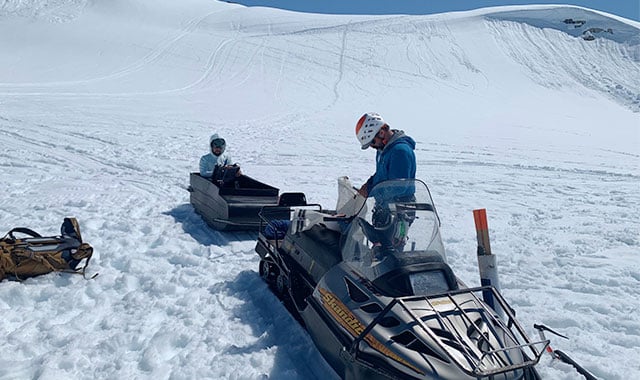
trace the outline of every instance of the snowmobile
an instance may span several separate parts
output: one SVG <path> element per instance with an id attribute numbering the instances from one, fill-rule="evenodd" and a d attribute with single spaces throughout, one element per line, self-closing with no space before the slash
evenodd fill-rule
<path id="1" fill-rule="evenodd" d="M 532 341 L 515 318 L 515 312 L 493 286 L 469 288 L 455 275 L 447 262 L 441 237 L 439 218 L 427 185 L 419 180 L 392 180 L 377 185 L 366 199 L 358 195 L 354 188 L 347 202 L 339 199 L 336 210 L 324 210 L 317 203 L 289 207 L 289 220 L 282 220 L 282 206 L 266 207 L 260 212 L 262 223 L 255 250 L 260 257 L 259 273 L 308 332 L 322 355 L 340 377 L 346 379 L 540 379 L 535 367 L 548 344 L 548 340 Z M 491 298 L 493 307 L 484 299 L 488 294 Z"/>

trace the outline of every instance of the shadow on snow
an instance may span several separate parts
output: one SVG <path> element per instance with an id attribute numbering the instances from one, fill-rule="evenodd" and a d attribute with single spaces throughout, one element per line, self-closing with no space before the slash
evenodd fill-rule
<path id="1" fill-rule="evenodd" d="M 256 271 L 247 270 L 239 273 L 235 279 L 224 284 L 224 288 L 211 291 L 226 291 L 243 302 L 232 311 L 234 320 L 238 320 L 251 328 L 253 336 L 258 337 L 255 342 L 242 346 L 234 345 L 227 349 L 227 353 L 231 355 L 244 355 L 276 348 L 273 367 L 267 378 L 274 379 L 332 379 L 337 377 L 329 365 L 325 362 L 309 336 L 304 329 L 293 317 L 260 277 Z"/>
<path id="2" fill-rule="evenodd" d="M 176 222 L 181 224 L 184 232 L 190 235 L 199 243 L 205 246 L 215 245 L 220 246 L 224 246 L 234 241 L 257 240 L 257 231 L 218 231 L 208 226 L 200 216 L 195 211 L 191 204 L 182 204 L 169 211 L 162 213 L 173 217 Z"/>
<path id="3" fill-rule="evenodd" d="M 259 275 L 256 270 L 243 270 L 233 280 L 214 285 L 209 291 L 213 293 L 227 293 L 244 302 L 232 310 L 232 323 L 239 321 L 251 328 L 253 336 L 258 338 L 255 342 L 244 345 L 233 345 L 225 352 L 231 356 L 250 354 L 275 348 L 274 362 L 270 374 L 264 376 L 271 379 L 337 379 L 336 375 L 317 350 L 313 342 L 302 326 L 296 321 L 283 304 L 273 293 Z M 191 204 L 183 204 L 163 213 L 174 218 L 176 222 L 181 224 L 184 232 L 190 235 L 199 243 L 206 246 L 211 245 L 223 246 L 233 241 L 257 240 L 257 231 L 234 231 L 224 232 L 211 229 L 195 211 Z"/>

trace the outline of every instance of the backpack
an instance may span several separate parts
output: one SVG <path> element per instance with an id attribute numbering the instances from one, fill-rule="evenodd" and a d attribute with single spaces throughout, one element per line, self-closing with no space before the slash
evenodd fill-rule
<path id="1" fill-rule="evenodd" d="M 20 227 L 15 228 L 8 232 L 0 241 L 0 281 L 6 278 L 18 280 L 54 272 L 66 272 L 84 274 L 93 253 L 93 248 L 88 244 L 82 242 L 79 226 L 76 218 L 65 218 L 61 227 L 61 236 L 43 237 L 31 229 Z M 85 259 L 84 267 L 78 269 L 78 265 Z M 16 237 L 16 233 L 27 235 L 29 237 Z"/>

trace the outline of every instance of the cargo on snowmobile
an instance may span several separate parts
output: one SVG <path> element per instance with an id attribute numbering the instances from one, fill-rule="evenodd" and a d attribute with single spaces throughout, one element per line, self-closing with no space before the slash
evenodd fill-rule
<path id="1" fill-rule="evenodd" d="M 197 173 L 190 173 L 190 185 L 187 189 L 190 193 L 190 202 L 196 211 L 209 226 L 217 230 L 257 230 L 260 225 L 259 211 L 265 206 L 278 205 L 279 189 L 256 180 L 246 175 L 236 175 L 238 168 L 236 167 L 231 170 L 220 171 L 218 175 L 213 178 L 206 178 Z"/>
<path id="2" fill-rule="evenodd" d="M 260 257 L 260 274 L 308 331 L 322 355 L 341 378 L 352 379 L 540 379 L 535 367 L 549 340 L 532 341 L 515 318 L 515 313 L 496 289 L 490 286 L 468 288 L 453 272 L 447 263 L 439 229 L 440 222 L 427 186 L 420 180 L 394 180 L 378 184 L 365 201 L 354 192 L 348 202 L 356 206 L 353 212 L 340 216 L 340 210 L 327 211 L 318 206 L 289 208 L 291 217 L 283 224 L 281 207 L 265 207 L 260 213 L 263 225 L 258 237 L 256 251 Z M 483 292 L 493 295 L 494 309 L 483 300 Z"/>

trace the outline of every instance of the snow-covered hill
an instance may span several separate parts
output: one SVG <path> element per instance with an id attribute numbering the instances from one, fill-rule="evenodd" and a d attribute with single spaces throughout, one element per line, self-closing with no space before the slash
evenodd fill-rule
<path id="1" fill-rule="evenodd" d="M 253 233 L 220 233 L 209 229 L 190 207 L 185 187 L 212 132 L 222 134 L 245 173 L 287 191 L 304 191 L 310 200 L 334 207 L 337 176 L 347 175 L 358 185 L 374 171 L 373 151 L 361 151 L 352 132 L 355 122 L 364 111 L 379 111 L 392 127 L 404 130 L 417 140 L 418 176 L 429 183 L 443 223 L 442 232 L 451 266 L 466 283 L 477 284 L 472 208 L 487 207 L 493 250 L 498 254 L 503 292 L 532 336 L 534 323 L 541 322 L 572 337 L 552 342 L 602 379 L 624 379 L 640 377 L 640 221 L 640 24 L 584 8 L 561 6 L 503 7 L 428 16 L 372 16 L 306 14 L 204 0 L 166 1 L 7 0 L 0 4 L 0 213 L 0 230 L 24 225 L 45 234 L 56 234 L 64 216 L 77 216 L 85 239 L 97 250 L 89 268 L 100 275 L 89 282 L 78 276 L 54 275 L 0 284 L 1 331 L 6 339 L 0 350 L 0 379 L 40 378 L 283 379 L 329 378 L 332 374 L 307 336 L 259 279 Z M 538 368 L 545 379 L 579 379 L 572 368 L 544 357 Z"/>

